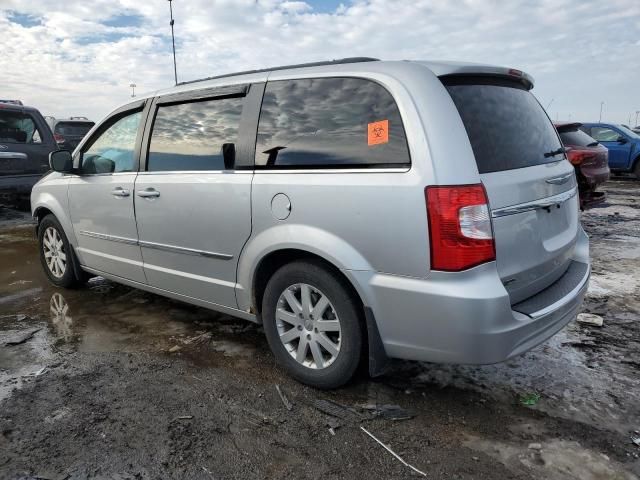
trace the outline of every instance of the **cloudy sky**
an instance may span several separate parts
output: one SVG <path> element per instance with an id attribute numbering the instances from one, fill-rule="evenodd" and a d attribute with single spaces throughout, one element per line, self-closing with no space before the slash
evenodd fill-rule
<path id="1" fill-rule="evenodd" d="M 447 59 L 498 64 L 526 70 L 536 78 L 535 92 L 552 117 L 562 120 L 598 120 L 600 102 L 604 102 L 603 120 L 627 123 L 640 107 L 640 0 L 360 0 L 294 1 L 272 0 L 173 0 L 179 81 L 247 69 L 349 56 L 372 56 L 384 59 Z M 27 104 L 37 106 L 44 114 L 58 116 L 85 115 L 97 120 L 131 95 L 130 83 L 136 83 L 142 93 L 174 84 L 167 0 L 0 0 L 0 98 L 20 98 Z"/>

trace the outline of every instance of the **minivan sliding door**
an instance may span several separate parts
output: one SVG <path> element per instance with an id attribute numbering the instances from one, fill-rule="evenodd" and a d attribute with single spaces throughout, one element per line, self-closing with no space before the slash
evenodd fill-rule
<path id="1" fill-rule="evenodd" d="M 250 198 L 258 107 L 247 108 L 248 103 L 259 105 L 264 85 L 247 85 L 203 90 L 156 99 L 144 142 L 145 168 L 138 176 L 135 187 L 135 212 L 146 277 L 151 286 L 189 297 L 233 308 L 237 307 L 235 293 L 237 260 L 241 250 L 251 231 L 251 209 Z"/>

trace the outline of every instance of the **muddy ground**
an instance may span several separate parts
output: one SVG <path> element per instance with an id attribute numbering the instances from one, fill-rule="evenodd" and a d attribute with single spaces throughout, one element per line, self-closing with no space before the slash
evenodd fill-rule
<path id="1" fill-rule="evenodd" d="M 584 310 L 604 317 L 602 328 L 572 323 L 563 332 L 523 356 L 495 366 L 469 367 L 396 362 L 388 375 L 373 380 L 361 375 L 352 385 L 334 392 L 319 392 L 291 380 L 273 363 L 261 327 L 99 279 L 76 291 L 52 289 L 41 270 L 29 217 L 4 209 L 0 215 L 0 478 L 231 479 L 276 478 L 370 479 L 420 477 L 360 430 L 364 427 L 429 478 L 488 479 L 634 479 L 640 477 L 640 447 L 631 440 L 640 436 L 640 181 L 615 180 L 606 185 L 608 204 L 583 214 L 583 223 L 592 240 L 593 278 Z M 416 415 L 406 421 L 373 416 L 365 407 L 395 403 Z M 353 408 L 340 419 L 324 414 L 313 405 L 322 398 Z M 277 384 L 293 406 L 289 412 L 275 388 Z"/>

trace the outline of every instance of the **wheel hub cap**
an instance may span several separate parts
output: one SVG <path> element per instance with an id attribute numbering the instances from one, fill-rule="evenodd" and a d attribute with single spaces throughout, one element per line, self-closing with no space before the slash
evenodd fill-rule
<path id="1" fill-rule="evenodd" d="M 43 238 L 43 245 L 42 245 L 45 261 L 50 272 L 55 278 L 60 278 L 66 273 L 66 254 L 64 250 L 64 244 L 61 236 L 57 229 L 53 227 L 48 227 L 45 231 Z"/>
<path id="2" fill-rule="evenodd" d="M 281 341 L 290 355 L 299 363 L 309 368 L 316 369 L 326 368 L 333 363 L 339 354 L 341 343 L 341 328 L 340 321 L 334 308 L 329 299 L 320 290 L 310 285 L 301 283 L 289 286 L 279 297 L 276 313 L 276 323 L 279 336 Z"/>

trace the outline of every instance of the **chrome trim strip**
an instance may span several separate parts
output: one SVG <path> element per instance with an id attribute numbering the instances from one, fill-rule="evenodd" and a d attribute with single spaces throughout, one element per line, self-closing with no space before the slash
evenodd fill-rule
<path id="1" fill-rule="evenodd" d="M 169 245 L 145 241 L 141 241 L 124 237 L 109 235 L 95 232 L 85 231 L 80 231 L 79 234 L 84 236 L 133 245 L 172 252 L 196 255 L 225 260 L 229 260 L 233 258 L 233 255 L 219 253 Z"/>
<path id="2" fill-rule="evenodd" d="M 363 174 L 368 173 L 405 173 L 410 171 L 411 167 L 393 167 L 389 168 L 366 168 L 332 169 L 319 168 L 299 169 L 259 169 L 255 170 L 255 175 L 264 174 L 328 174 L 351 173 Z"/>
<path id="3" fill-rule="evenodd" d="M 590 265 L 584 277 L 578 285 L 565 296 L 552 304 L 538 311 L 532 313 L 527 315 L 533 319 L 538 319 L 554 312 L 565 306 L 575 299 L 576 296 L 584 289 L 586 289 L 590 276 L 591 270 Z"/>
<path id="4" fill-rule="evenodd" d="M 577 194 L 577 187 L 573 187 L 573 188 L 565 192 L 552 196 L 538 200 L 492 210 L 491 213 L 492 218 L 496 218 L 525 212 L 540 209 L 549 208 L 553 206 L 562 204 L 572 198 Z"/>
<path id="5" fill-rule="evenodd" d="M 203 175 L 210 174 L 226 174 L 230 175 L 241 174 L 252 174 L 255 172 L 252 170 L 186 170 L 184 171 L 141 171 L 137 174 L 142 176 L 163 175 L 167 175 L 182 174 L 180 175 L 191 174 Z"/>
<path id="6" fill-rule="evenodd" d="M 24 153 L 18 152 L 0 152 L 0 159 L 15 159 L 26 160 L 28 156 Z"/>
<path id="7" fill-rule="evenodd" d="M 142 247 L 144 247 L 161 250 L 178 253 L 197 255 L 206 257 L 211 258 L 215 258 L 225 260 L 229 260 L 233 258 L 233 255 L 225 254 L 194 249 L 163 244 L 153 242 L 143 241 L 138 241 L 138 244 Z"/>
<path id="8" fill-rule="evenodd" d="M 574 174 L 574 172 L 571 172 L 564 175 L 547 179 L 544 181 L 547 183 L 555 185 L 561 185 L 567 182 Z"/>
<path id="9" fill-rule="evenodd" d="M 80 231 L 79 234 L 85 236 L 89 237 L 94 238 L 122 243 L 133 245 L 137 245 L 138 241 L 135 239 L 104 234 L 95 232 L 87 231 Z"/>

